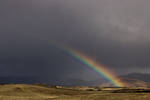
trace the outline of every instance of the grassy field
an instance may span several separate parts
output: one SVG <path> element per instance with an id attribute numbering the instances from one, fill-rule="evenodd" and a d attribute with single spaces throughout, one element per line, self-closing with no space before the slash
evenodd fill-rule
<path id="1" fill-rule="evenodd" d="M 128 91 L 130 92 L 129 94 L 127 89 L 121 91 L 119 90 L 106 90 L 92 91 L 92 89 L 82 90 L 66 88 L 59 88 L 47 86 L 41 85 L 31 85 L 19 84 L 15 85 L 11 84 L 9 85 L 0 85 L 0 100 L 150 100 L 150 93 L 148 92 L 143 92 L 143 90 L 139 92 L 131 91 L 131 89 Z"/>

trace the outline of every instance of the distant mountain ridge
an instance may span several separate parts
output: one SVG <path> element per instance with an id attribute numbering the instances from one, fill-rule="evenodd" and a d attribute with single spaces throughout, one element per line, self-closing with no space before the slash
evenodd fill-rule
<path id="1" fill-rule="evenodd" d="M 121 78 L 122 81 L 124 85 L 123 87 L 130 87 L 128 88 L 135 87 L 142 87 L 146 88 L 150 87 L 150 83 L 139 80 L 135 79 L 127 78 Z M 115 87 L 112 83 L 108 82 L 109 83 L 104 83 L 99 86 L 101 87 Z"/>
<path id="2" fill-rule="evenodd" d="M 127 87 L 146 87 L 144 88 L 150 87 L 150 83 L 148 82 L 143 81 L 138 79 L 127 78 L 123 78 L 124 86 Z"/>
<path id="3" fill-rule="evenodd" d="M 145 74 L 143 73 L 131 73 L 123 76 L 119 76 L 123 78 L 128 78 L 140 80 L 146 82 L 150 82 L 150 74 L 146 73 Z"/>
<path id="4" fill-rule="evenodd" d="M 22 83 L 25 84 L 30 84 L 35 83 L 39 83 L 39 81 L 37 77 L 33 77 L 19 76 L 1 76 L 0 79 L 0 84 L 19 84 L 17 83 L 22 84 Z"/>
<path id="5" fill-rule="evenodd" d="M 124 87 L 150 87 L 150 74 L 135 73 L 130 73 L 132 74 L 128 74 L 123 76 L 118 77 L 122 80 L 123 84 L 124 82 Z M 108 82 L 109 83 L 104 83 L 99 86 L 101 87 L 114 87 L 114 85 L 113 84 Z"/>
<path id="6" fill-rule="evenodd" d="M 96 86 L 109 87 L 113 87 L 113 84 L 108 82 L 108 81 L 105 80 L 105 81 L 102 79 L 90 81 L 86 80 L 79 79 L 75 79 L 71 78 L 67 79 L 55 78 L 56 79 L 48 78 L 44 79 L 43 77 L 25 76 L 12 76 L 2 77 L 1 75 L 0 80 L 0 84 L 21 84 L 19 83 L 27 84 L 42 83 L 54 85 L 71 86 Z M 129 74 L 121 76 L 120 75 L 120 79 L 122 79 L 125 84 L 126 82 L 126 86 L 131 87 L 135 86 L 136 87 L 150 87 L 150 74 L 133 73 Z"/>
<path id="7" fill-rule="evenodd" d="M 64 79 L 58 78 L 54 79 L 48 78 L 46 79 L 42 77 L 22 76 L 0 76 L 0 84 L 27 84 L 42 83 L 54 85 L 58 85 L 69 86 L 95 86 L 102 83 L 102 81 L 100 80 L 89 81 L 80 79 L 74 79 L 72 78 L 68 79 Z"/>

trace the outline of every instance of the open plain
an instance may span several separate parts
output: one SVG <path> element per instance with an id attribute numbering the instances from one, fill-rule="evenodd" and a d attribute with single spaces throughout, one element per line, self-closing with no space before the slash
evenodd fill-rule
<path id="1" fill-rule="evenodd" d="M 145 89 L 139 88 L 135 89 L 123 88 L 106 88 L 88 87 L 65 87 L 57 86 L 41 85 L 37 84 L 35 85 L 17 84 L 7 84 L 5 85 L 0 85 L 0 100 L 149 100 L 150 96 L 150 89 L 146 88 Z"/>

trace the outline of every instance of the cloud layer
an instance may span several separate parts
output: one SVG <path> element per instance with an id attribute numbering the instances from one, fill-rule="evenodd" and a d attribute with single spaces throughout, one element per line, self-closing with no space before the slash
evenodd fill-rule
<path id="1" fill-rule="evenodd" d="M 149 63 L 150 55 L 150 33 L 149 35 L 150 27 L 149 29 L 150 22 L 149 20 L 150 16 L 149 5 L 150 1 L 148 0 L 90 0 L 49 0 L 12 0 L 2 0 L 0 3 L 0 47 L 0 70 L 2 71 L 0 74 L 5 76 L 10 75 L 42 75 L 52 77 L 66 77 L 70 74 L 70 77 L 80 77 L 88 79 L 88 78 L 84 76 L 90 76 L 92 80 L 92 78 L 99 77 L 96 73 L 85 68 L 75 61 L 64 52 L 58 48 L 58 45 L 64 44 L 77 50 L 81 51 L 90 56 L 94 58 L 98 61 L 106 65 L 113 70 L 119 74 L 139 71 L 144 72 L 148 72 L 145 70 L 149 70 L 150 62 Z"/>

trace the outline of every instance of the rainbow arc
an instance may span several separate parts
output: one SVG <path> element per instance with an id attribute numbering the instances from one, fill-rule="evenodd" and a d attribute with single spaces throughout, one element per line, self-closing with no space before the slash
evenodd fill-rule
<path id="1" fill-rule="evenodd" d="M 70 53 L 68 54 L 70 55 L 77 60 L 88 67 L 89 67 L 102 76 L 113 84 L 114 86 L 119 87 L 123 87 L 124 86 L 120 79 L 113 73 L 109 70 L 105 68 L 102 64 L 100 64 L 93 60 L 89 57 L 85 55 L 82 53 L 76 51 L 69 48 L 68 50 L 68 48 L 64 50 L 68 52 L 66 53 Z"/>

